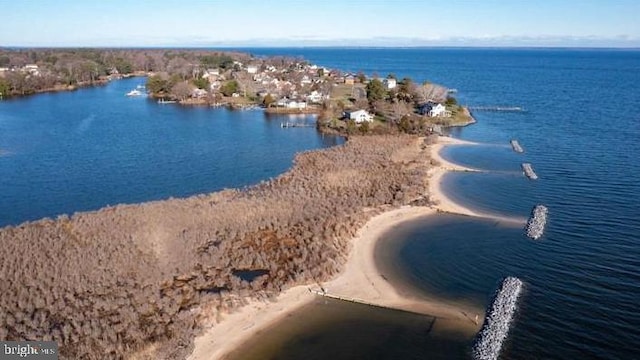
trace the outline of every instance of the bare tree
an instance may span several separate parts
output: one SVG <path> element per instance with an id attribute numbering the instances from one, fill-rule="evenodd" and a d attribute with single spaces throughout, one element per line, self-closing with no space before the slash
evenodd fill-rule
<path id="1" fill-rule="evenodd" d="M 185 100 L 191 95 L 192 91 L 191 87 L 187 81 L 181 81 L 174 85 L 171 90 L 171 94 L 181 101 Z"/>

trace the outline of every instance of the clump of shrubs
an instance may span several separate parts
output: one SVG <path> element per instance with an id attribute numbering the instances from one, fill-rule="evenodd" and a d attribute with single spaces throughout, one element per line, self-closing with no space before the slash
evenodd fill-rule
<path id="1" fill-rule="evenodd" d="M 184 358 L 191 350 L 193 337 L 203 324 L 212 323 L 218 314 L 243 306 L 250 299 L 267 299 L 294 285 L 324 281 L 339 273 L 348 255 L 349 241 L 360 227 L 383 208 L 415 203 L 426 194 L 427 152 L 415 136 L 371 136 L 352 138 L 343 146 L 298 154 L 292 170 L 278 177 L 243 190 L 229 190 L 186 198 L 104 208 L 98 211 L 42 220 L 0 230 L 0 330 L 0 340 L 53 340 L 59 343 L 61 359 L 119 359 L 154 348 L 155 358 Z M 248 281 L 237 274 L 253 270 L 257 275 Z"/>

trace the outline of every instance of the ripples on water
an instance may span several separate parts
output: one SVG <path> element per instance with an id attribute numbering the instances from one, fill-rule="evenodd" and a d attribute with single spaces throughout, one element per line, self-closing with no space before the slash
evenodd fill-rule
<path id="1" fill-rule="evenodd" d="M 261 111 L 232 111 L 202 107 L 185 107 L 174 105 L 160 105 L 144 98 L 124 97 L 125 93 L 145 81 L 139 78 L 112 82 L 104 87 L 82 89 L 77 91 L 35 95 L 31 97 L 0 102 L 0 226 L 80 211 L 97 209 L 109 204 L 132 203 L 211 192 L 227 187 L 242 187 L 276 176 L 290 168 L 294 154 L 301 151 L 341 144 L 342 140 L 332 136 L 322 136 L 313 128 L 280 129 L 281 117 L 266 117 Z"/>
<path id="2" fill-rule="evenodd" d="M 289 314 L 286 320 L 271 328 L 261 332 L 235 352 L 229 355 L 225 360 L 324 360 L 328 359 L 337 360 L 369 359 L 374 360 L 401 359 L 424 359 L 425 352 L 429 354 L 429 359 L 467 359 L 472 338 L 461 335 L 445 321 L 428 316 L 400 311 L 380 308 L 323 298 L 319 298 L 310 304 Z"/>
<path id="3" fill-rule="evenodd" d="M 493 145 L 449 148 L 444 155 L 450 160 L 491 171 L 487 173 L 446 175 L 444 188 L 451 196 L 469 206 L 511 216 L 527 216 L 536 202 L 549 206 L 549 221 L 542 240 L 535 242 L 524 237 L 522 229 L 480 219 L 442 215 L 399 228 L 396 240 L 403 243 L 397 258 L 406 269 L 408 280 L 433 296 L 485 306 L 501 278 L 511 275 L 524 280 L 525 287 L 503 355 L 510 359 L 633 359 L 640 353 L 640 313 L 636 307 L 640 296 L 640 161 L 640 127 L 638 89 L 640 82 L 640 51 L 453 49 L 254 49 L 257 54 L 300 55 L 321 65 L 347 70 L 411 77 L 418 81 L 431 80 L 459 89 L 458 101 L 473 105 L 506 105 L 526 107 L 527 113 L 476 113 L 478 124 L 452 131 L 452 136 Z M 125 107 L 123 94 L 136 84 L 132 81 L 73 93 L 42 95 L 20 101 L 26 104 L 20 112 L 7 111 L 12 102 L 0 102 L 0 148 L 13 154 L 0 157 L 0 187 L 3 203 L 0 221 L 7 223 L 116 203 L 185 195 L 226 186 L 243 186 L 286 170 L 295 151 L 326 145 L 313 129 L 280 130 L 279 122 L 257 121 L 254 114 L 159 106 L 133 101 Z M 305 341 L 319 358 L 333 358 L 330 347 L 316 347 L 340 321 L 335 326 L 305 333 Z M 355 318 L 350 334 L 362 334 L 362 341 L 376 348 L 377 335 L 361 331 L 371 325 Z M 530 162 L 541 179 L 531 182 L 520 174 L 520 162 Z M 507 146 L 510 138 L 518 139 L 526 151 L 518 157 Z M 424 358 L 430 351 L 418 346 L 405 353 L 406 357 Z M 102 95 L 101 91 L 116 93 L 117 107 Z"/>
<path id="4" fill-rule="evenodd" d="M 492 146 L 457 146 L 444 150 L 444 158 L 472 167 L 491 170 L 487 173 L 450 174 L 445 177 L 444 188 L 451 197 L 474 208 L 503 215 L 527 216 L 534 205 L 540 203 L 549 207 L 549 220 L 543 238 L 535 242 L 524 237 L 522 229 L 497 226 L 489 221 L 444 215 L 407 225 L 397 232 L 397 240 L 405 243 L 398 258 L 407 268 L 407 279 L 431 294 L 446 299 L 462 299 L 484 305 L 502 277 L 511 275 L 520 277 L 526 284 L 512 331 L 503 351 L 505 359 L 632 359 L 640 355 L 640 312 L 636 309 L 640 294 L 640 162 L 636 159 L 640 151 L 640 100 L 637 96 L 640 82 L 640 51 L 593 50 L 413 49 L 400 50 L 378 49 L 276 49 L 307 58 L 323 65 L 381 74 L 393 73 L 400 77 L 409 76 L 419 81 L 428 79 L 459 89 L 458 100 L 473 105 L 508 105 L 525 107 L 528 113 L 476 113 L 477 124 L 452 131 L 452 136 Z M 541 179 L 530 182 L 521 175 L 521 162 L 530 162 Z M 511 138 L 517 138 L 526 151 L 520 157 L 505 146 Z M 365 64 L 354 59 L 370 59 Z"/>

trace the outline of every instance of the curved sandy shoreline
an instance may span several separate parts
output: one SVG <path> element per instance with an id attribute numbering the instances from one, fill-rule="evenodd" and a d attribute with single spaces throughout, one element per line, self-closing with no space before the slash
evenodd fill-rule
<path id="1" fill-rule="evenodd" d="M 448 171 L 475 171 L 458 165 L 447 162 L 438 154 L 442 147 L 449 144 L 470 144 L 464 141 L 440 136 L 438 142 L 431 146 L 431 157 L 441 163 L 429 172 L 429 186 L 430 196 L 439 203 L 432 207 L 406 206 L 380 214 L 372 218 L 360 229 L 352 240 L 348 259 L 340 275 L 322 286 L 329 294 L 359 299 L 373 304 L 418 312 L 450 320 L 458 331 L 472 336 L 481 328 L 466 313 L 470 310 L 456 305 L 436 300 L 428 300 L 399 293 L 397 288 L 390 284 L 382 274 L 376 264 L 374 255 L 376 244 L 381 237 L 395 226 L 402 223 L 442 211 L 471 216 L 486 217 L 451 201 L 442 192 L 440 185 L 443 175 Z M 195 360 L 206 360 L 219 359 L 237 348 L 260 331 L 272 326 L 301 307 L 309 303 L 317 296 L 308 290 L 319 289 L 319 285 L 302 285 L 285 290 L 272 302 L 253 301 L 233 313 L 224 315 L 220 322 L 214 325 L 194 340 L 195 349 L 188 359 Z"/>
<path id="2" fill-rule="evenodd" d="M 436 300 L 430 301 L 399 294 L 396 288 L 387 281 L 376 264 L 374 254 L 376 244 L 383 234 L 396 225 L 436 213 L 433 208 L 405 206 L 373 217 L 358 233 L 352 242 L 353 246 L 344 269 L 338 277 L 321 285 L 328 293 L 356 299 L 383 306 L 423 313 L 453 322 L 458 331 L 472 336 L 481 328 L 467 315 L 468 309 Z M 234 313 L 225 316 L 223 320 L 195 340 L 195 348 L 189 359 L 194 360 L 205 360 L 220 359 L 226 354 L 236 349 L 259 332 L 275 324 L 301 307 L 310 303 L 317 296 L 308 289 L 318 289 L 317 285 L 305 285 L 291 288 L 281 293 L 274 302 L 253 302 Z"/>
<path id="3" fill-rule="evenodd" d="M 431 158 L 436 161 L 439 165 L 431 169 L 429 173 L 429 191 L 431 199 L 435 204 L 434 206 L 437 211 L 469 216 L 494 219 L 506 223 L 521 225 L 525 224 L 527 219 L 522 218 L 502 216 L 480 212 L 469 208 L 457 203 L 448 197 L 446 195 L 442 188 L 443 177 L 449 172 L 453 171 L 464 172 L 484 172 L 480 170 L 467 167 L 450 162 L 442 157 L 440 153 L 445 146 L 452 145 L 480 145 L 475 143 L 450 137 L 440 136 L 437 143 L 431 146 Z"/>

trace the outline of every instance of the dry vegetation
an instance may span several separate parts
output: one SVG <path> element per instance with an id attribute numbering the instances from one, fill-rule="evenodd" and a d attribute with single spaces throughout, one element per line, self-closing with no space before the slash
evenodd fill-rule
<path id="1" fill-rule="evenodd" d="M 297 155 L 292 171 L 244 190 L 230 190 L 183 199 L 173 199 L 136 205 L 123 205 L 51 220 L 46 219 L 0 230 L 0 338 L 11 340 L 53 339 L 59 343 L 62 359 L 183 358 L 190 352 L 194 335 L 203 326 L 214 323 L 217 315 L 243 305 L 250 298 L 267 300 L 284 289 L 299 284 L 325 280 L 340 271 L 349 250 L 349 240 L 366 221 L 385 207 L 426 202 L 426 175 L 429 159 L 424 142 L 413 136 L 373 137 L 353 137 L 346 145 Z M 236 275 L 243 270 L 264 270 L 249 283 Z"/>

